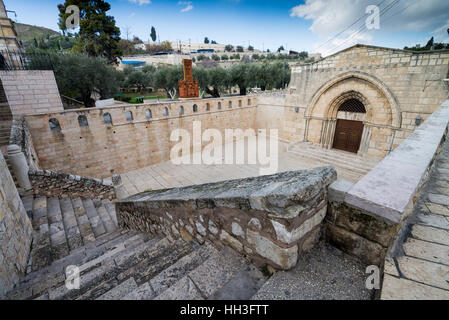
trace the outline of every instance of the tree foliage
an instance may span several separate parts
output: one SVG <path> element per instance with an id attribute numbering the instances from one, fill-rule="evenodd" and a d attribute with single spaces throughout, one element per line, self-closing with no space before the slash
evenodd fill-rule
<path id="1" fill-rule="evenodd" d="M 116 63 L 118 58 L 123 54 L 119 46 L 120 34 L 120 29 L 116 26 L 114 17 L 107 15 L 107 13 L 111 8 L 110 4 L 102 0 L 65 0 L 64 4 L 58 4 L 59 16 L 59 27 L 64 33 L 67 31 L 66 24 L 66 19 L 71 15 L 66 12 L 66 8 L 72 5 L 76 5 L 80 10 L 80 20 L 79 31 L 77 35 L 78 42 L 73 48 L 74 51 L 80 52 L 95 57 L 104 57 L 111 63 Z"/>
<path id="2" fill-rule="evenodd" d="M 43 70 L 53 70 L 61 94 L 83 101 L 86 107 L 94 107 L 94 102 L 91 97 L 93 93 L 98 93 L 102 99 L 112 98 L 118 90 L 123 79 L 123 74 L 110 65 L 107 60 L 101 57 L 91 57 L 84 54 L 76 53 L 61 53 L 51 52 L 33 51 L 30 55 L 29 67 L 32 69 Z"/>
<path id="3" fill-rule="evenodd" d="M 150 36 L 153 42 L 155 42 L 157 38 L 157 36 L 156 31 L 154 26 L 152 26 L 151 29 Z"/>

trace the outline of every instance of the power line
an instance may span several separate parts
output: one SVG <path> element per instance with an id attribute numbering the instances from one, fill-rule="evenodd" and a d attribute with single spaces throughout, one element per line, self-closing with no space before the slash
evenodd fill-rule
<path id="1" fill-rule="evenodd" d="M 350 41 L 356 36 L 359 35 L 364 32 L 367 28 L 366 24 L 363 24 L 363 25 L 359 27 L 359 29 L 350 35 L 350 37 L 345 40 L 341 43 L 333 47 L 328 49 L 326 52 L 332 52 L 345 45 Z M 394 1 L 381 10 L 380 17 L 381 17 L 390 10 L 397 4 L 398 4 L 400 0 L 394 0 Z"/>
<path id="2" fill-rule="evenodd" d="M 314 49 L 317 50 L 325 45 L 331 41 L 335 39 L 346 31 L 348 30 L 363 19 L 366 15 L 366 13 L 359 18 L 356 21 L 346 28 L 329 39 Z M 379 7 L 387 0 L 382 0 L 377 6 Z"/>

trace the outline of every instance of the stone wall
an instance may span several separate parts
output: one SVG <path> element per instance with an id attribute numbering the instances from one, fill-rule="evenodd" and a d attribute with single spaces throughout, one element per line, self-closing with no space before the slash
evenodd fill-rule
<path id="1" fill-rule="evenodd" d="M 336 179 L 336 172 L 331 166 L 308 170 L 282 173 L 274 175 L 251 178 L 173 189 L 145 192 L 116 203 L 119 227 L 165 235 L 170 239 L 181 238 L 187 241 L 194 239 L 200 243 L 208 239 L 219 246 L 229 246 L 257 263 L 270 265 L 280 269 L 289 269 L 295 266 L 300 254 L 314 246 L 320 237 L 322 223 L 327 211 L 327 186 Z"/>
<path id="2" fill-rule="evenodd" d="M 170 135 L 174 129 L 185 129 L 192 135 L 193 121 L 200 121 L 203 131 L 209 128 L 219 129 L 224 137 L 224 130 L 238 128 L 244 129 L 255 128 L 255 112 L 257 104 L 257 97 L 232 96 L 228 98 L 187 100 L 167 103 L 131 105 L 124 105 L 111 107 L 73 110 L 56 113 L 49 113 L 27 116 L 26 120 L 40 164 L 41 168 L 91 177 L 103 178 L 162 162 L 170 159 L 170 150 L 178 141 L 170 141 Z M 49 119 L 57 119 L 61 130 L 50 130 Z M 106 114 L 111 115 L 112 124 L 105 123 L 104 118 Z M 79 121 L 80 117 L 85 117 L 87 126 L 80 126 Z M 133 120 L 127 120 L 127 115 L 130 111 Z M 184 115 L 179 114 L 181 106 L 184 111 Z M 197 112 L 193 111 L 193 105 L 197 105 Z M 203 141 L 203 146 L 209 143 Z M 147 117 L 151 111 L 151 118 Z M 233 104 L 230 109 L 229 103 Z M 168 111 L 168 115 L 163 114 Z"/>
<path id="3" fill-rule="evenodd" d="M 56 112 L 63 111 L 63 105 L 59 93 L 56 81 L 52 70 L 51 71 L 9 70 L 11 71 L 0 71 L 0 81 L 2 82 L 12 114 L 15 115 L 32 114 L 50 112 Z"/>
<path id="4" fill-rule="evenodd" d="M 268 125 L 276 125 L 280 131 L 279 136 L 292 142 L 309 141 L 321 145 L 326 148 L 332 148 L 336 120 L 341 118 L 337 112 L 339 106 L 348 99 L 357 98 L 364 103 L 366 110 L 364 125 L 365 129 L 360 150 L 361 154 L 373 157 L 381 158 L 397 147 L 416 127 L 415 120 L 419 115 L 424 120 L 444 102 L 449 95 L 449 85 L 443 81 L 449 75 L 449 51 L 415 52 L 361 45 L 357 45 L 311 64 L 294 67 L 284 106 L 280 104 L 260 108 L 258 118 L 263 120 L 257 124 L 262 129 L 267 123 L 266 119 L 274 118 Z"/>
<path id="5" fill-rule="evenodd" d="M 0 298 L 16 284 L 20 278 L 26 271 L 32 238 L 32 227 L 22 202 L 7 167 L 7 165 L 1 152 L 0 153 Z"/>
<path id="6" fill-rule="evenodd" d="M 346 252 L 360 258 L 365 262 L 382 266 L 387 252 L 394 251 L 395 244 L 407 228 L 407 220 L 414 207 L 421 189 L 428 179 L 429 173 L 448 135 L 449 113 L 449 101 L 443 104 L 441 109 L 435 112 L 399 146 L 358 182 L 354 184 L 339 180 L 329 187 L 329 200 L 328 215 L 326 219 L 326 237 L 329 242 Z"/>
<path id="7" fill-rule="evenodd" d="M 116 198 L 114 188 L 111 182 L 100 179 L 90 178 L 73 175 L 46 170 L 30 170 L 28 173 L 33 190 L 35 196 L 41 196 L 54 197 L 52 196 L 78 198 L 78 197 L 94 199 L 106 199 L 113 200 Z"/>

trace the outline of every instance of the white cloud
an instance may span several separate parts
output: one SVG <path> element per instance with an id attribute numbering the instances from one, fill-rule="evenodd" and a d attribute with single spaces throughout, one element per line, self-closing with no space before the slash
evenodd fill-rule
<path id="1" fill-rule="evenodd" d="M 186 6 L 182 9 L 181 8 L 181 12 L 188 12 L 190 11 L 195 7 L 193 6 L 191 1 L 180 1 L 179 0 L 178 5 Z"/>
<path id="2" fill-rule="evenodd" d="M 151 4 L 151 0 L 127 0 L 132 3 L 139 4 L 140 6 L 144 5 Z"/>
<path id="3" fill-rule="evenodd" d="M 380 17 L 380 30 L 366 30 L 358 32 L 368 16 L 364 12 L 369 5 L 380 4 L 381 12 L 397 1 L 395 0 L 352 0 L 307 0 L 304 4 L 293 7 L 290 11 L 290 16 L 313 21 L 310 30 L 324 39 L 317 48 L 321 53 L 328 54 L 338 51 L 356 43 L 369 43 L 381 33 L 416 32 L 426 32 L 433 35 L 438 39 L 447 41 L 447 29 L 449 22 L 449 0 L 400 0 Z M 333 36 L 346 29 L 360 17 L 360 21 L 334 39 L 330 40 Z M 341 46 L 335 49 L 336 44 Z M 330 41 L 323 45 L 326 40 Z"/>

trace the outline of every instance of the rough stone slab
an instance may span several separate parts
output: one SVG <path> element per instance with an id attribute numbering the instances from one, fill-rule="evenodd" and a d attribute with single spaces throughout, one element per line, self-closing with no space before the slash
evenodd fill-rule
<path id="1" fill-rule="evenodd" d="M 212 255 L 217 254 L 216 250 L 210 246 L 204 245 L 198 250 L 182 258 L 150 280 L 149 285 L 150 283 L 155 295 L 156 296 L 160 294 L 186 275 L 197 268 L 203 262 Z"/>
<path id="2" fill-rule="evenodd" d="M 398 265 L 403 277 L 415 281 L 429 285 L 435 287 L 442 289 L 449 290 L 449 267 L 441 264 L 429 262 L 424 260 L 404 256 L 397 259 Z"/>
<path id="3" fill-rule="evenodd" d="M 412 228 L 411 233 L 412 236 L 417 239 L 422 240 L 429 242 L 433 242 L 444 245 L 449 246 L 449 231 L 435 228 L 431 227 L 418 225 L 414 225 Z"/>
<path id="4" fill-rule="evenodd" d="M 231 279 L 242 270 L 244 269 L 246 265 L 242 258 L 238 256 L 230 249 L 225 248 L 217 256 L 215 255 L 211 257 L 200 266 L 189 274 L 189 277 L 195 284 L 202 293 L 204 297 L 209 297 L 226 284 Z"/>
<path id="5" fill-rule="evenodd" d="M 129 293 L 125 296 L 120 299 L 122 300 L 152 300 L 156 295 L 149 282 L 146 282 Z"/>
<path id="6" fill-rule="evenodd" d="M 382 288 L 381 299 L 384 300 L 449 300 L 449 291 L 440 289 L 402 278 L 398 278 L 385 274 Z"/>
<path id="7" fill-rule="evenodd" d="M 385 158 L 349 191 L 345 199 L 348 204 L 393 223 L 399 223 L 404 217 L 406 211 L 414 197 L 420 183 L 433 159 L 443 137 L 449 120 L 449 108 L 442 108 L 435 112 L 419 127 L 398 147 Z"/>
<path id="8" fill-rule="evenodd" d="M 107 292 L 96 299 L 97 300 L 118 300 L 137 288 L 137 285 L 134 279 L 135 278 L 130 278 Z"/>
<path id="9" fill-rule="evenodd" d="M 428 194 L 428 200 L 432 203 L 433 203 L 445 206 L 449 206 L 449 196 L 439 194 L 435 194 L 432 193 Z"/>
<path id="10" fill-rule="evenodd" d="M 351 182 L 341 179 L 337 179 L 336 181 L 332 183 L 329 187 L 329 201 L 332 202 L 336 202 L 340 203 L 343 202 L 347 192 L 353 188 L 355 184 Z"/>
<path id="11" fill-rule="evenodd" d="M 409 238 L 403 245 L 403 248 L 406 255 L 438 263 L 449 265 L 449 246 L 446 246 L 419 240 Z"/>
<path id="12" fill-rule="evenodd" d="M 267 280 L 260 270 L 258 270 L 254 265 L 249 266 L 238 274 L 214 294 L 207 299 L 212 300 L 248 300 L 252 298 Z"/>
<path id="13" fill-rule="evenodd" d="M 449 230 L 449 217 L 442 216 L 440 215 L 430 214 L 418 213 L 417 216 L 417 223 L 423 225 Z"/>
<path id="14" fill-rule="evenodd" d="M 185 276 L 175 284 L 171 287 L 155 298 L 154 300 L 204 300 L 200 293 L 191 279 L 187 276 Z"/>
<path id="15" fill-rule="evenodd" d="M 326 187 L 336 179 L 336 172 L 331 166 L 306 170 L 285 172 L 273 175 L 254 177 L 186 187 L 145 192 L 117 202 L 119 204 L 133 202 L 153 202 L 155 206 L 162 201 L 187 201 L 196 200 L 211 201 L 215 203 L 216 207 L 229 207 L 234 208 L 237 203 L 246 203 L 256 210 L 264 210 L 269 212 L 276 216 L 283 217 L 286 212 L 282 213 L 275 209 L 290 204 L 292 198 L 296 201 L 306 201 L 310 199 L 321 190 Z"/>
<path id="16" fill-rule="evenodd" d="M 425 212 L 427 212 L 440 215 L 447 216 L 449 217 L 449 208 L 445 206 L 429 202 L 427 202 L 420 205 L 421 210 L 422 210 Z M 449 187 L 448 185 L 448 189 L 449 191 Z"/>

